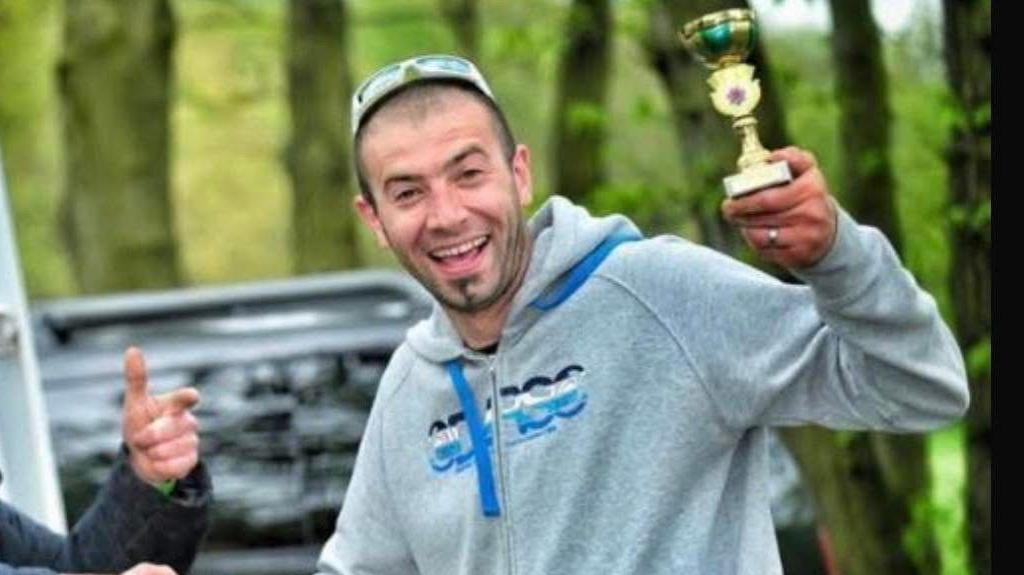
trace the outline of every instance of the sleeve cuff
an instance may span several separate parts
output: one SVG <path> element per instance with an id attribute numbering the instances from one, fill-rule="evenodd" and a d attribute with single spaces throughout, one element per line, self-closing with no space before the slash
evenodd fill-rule
<path id="1" fill-rule="evenodd" d="M 875 259 L 871 247 L 873 234 L 883 242 L 888 242 L 877 229 L 859 225 L 844 209 L 837 205 L 837 227 L 835 240 L 830 250 L 820 261 L 807 268 L 791 270 L 792 274 L 810 286 L 818 299 L 826 301 L 842 301 L 859 294 L 870 285 L 872 278 L 871 270 Z"/>

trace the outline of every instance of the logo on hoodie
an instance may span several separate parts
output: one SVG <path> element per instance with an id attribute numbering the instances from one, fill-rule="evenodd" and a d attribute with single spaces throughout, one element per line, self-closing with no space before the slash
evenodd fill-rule
<path id="1" fill-rule="evenodd" d="M 586 407 L 587 395 L 581 385 L 585 371 L 581 366 L 573 364 L 561 369 L 554 377 L 533 376 L 520 386 L 507 386 L 499 389 L 502 420 L 514 424 L 502 426 L 502 433 L 514 430 L 510 437 L 505 437 L 504 446 L 512 447 L 558 430 L 558 421 L 576 418 Z M 432 422 L 428 431 L 431 469 L 440 474 L 449 472 L 460 473 L 472 465 L 473 453 L 471 438 L 462 410 Z M 492 397 L 487 399 L 484 417 L 485 438 L 488 446 L 493 447 L 494 402 Z"/>

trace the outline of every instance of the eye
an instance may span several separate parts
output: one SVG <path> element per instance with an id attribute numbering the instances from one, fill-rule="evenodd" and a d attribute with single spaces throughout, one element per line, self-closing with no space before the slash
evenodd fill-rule
<path id="1" fill-rule="evenodd" d="M 392 198 L 395 203 L 400 204 L 405 204 L 410 203 L 419 197 L 421 193 L 419 188 L 403 188 L 392 193 Z"/>
<path id="2" fill-rule="evenodd" d="M 476 168 L 467 168 L 460 172 L 458 178 L 460 182 L 471 184 L 480 180 L 484 174 L 483 170 Z"/>

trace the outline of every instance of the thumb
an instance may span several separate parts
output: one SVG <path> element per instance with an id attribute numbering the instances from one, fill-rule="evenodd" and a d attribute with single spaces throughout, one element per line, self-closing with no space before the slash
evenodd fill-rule
<path id="1" fill-rule="evenodd" d="M 128 410 L 135 406 L 145 406 L 148 394 L 148 380 L 144 358 L 140 349 L 134 346 L 127 349 L 124 358 L 125 392 L 124 409 Z"/>
<path id="2" fill-rule="evenodd" d="M 788 147 L 772 151 L 769 156 L 769 161 L 783 161 L 788 164 L 793 174 L 794 179 L 810 169 L 817 167 L 817 160 L 813 153 L 795 146 L 788 146 Z"/>

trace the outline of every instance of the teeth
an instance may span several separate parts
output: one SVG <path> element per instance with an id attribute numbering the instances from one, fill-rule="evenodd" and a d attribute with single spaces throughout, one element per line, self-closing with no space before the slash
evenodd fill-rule
<path id="1" fill-rule="evenodd" d="M 486 237 L 479 237 L 479 238 L 465 242 L 453 247 L 434 251 L 432 255 L 439 258 L 445 258 L 459 256 L 469 252 L 483 245 L 486 241 Z"/>

